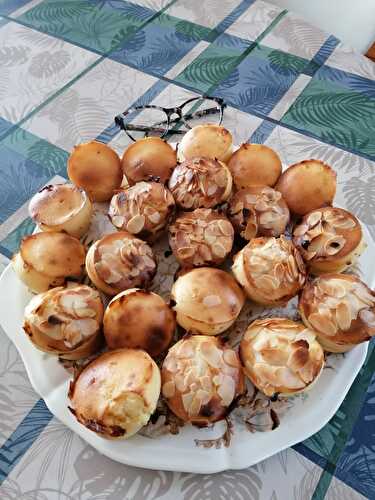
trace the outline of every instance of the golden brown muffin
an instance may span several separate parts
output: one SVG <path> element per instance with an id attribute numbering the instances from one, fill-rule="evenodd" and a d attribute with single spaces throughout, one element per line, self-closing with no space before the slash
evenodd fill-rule
<path id="1" fill-rule="evenodd" d="M 115 295 L 129 288 L 142 287 L 147 287 L 151 282 L 156 272 L 156 262 L 152 250 L 147 243 L 135 237 L 127 232 L 124 231 L 110 234 L 95 242 L 90 248 L 87 254 L 86 261 L 86 268 L 88 276 L 97 288 L 109 295 Z"/>
<path id="2" fill-rule="evenodd" d="M 185 134 L 178 146 L 178 158 L 180 162 L 199 157 L 204 157 L 225 162 L 230 158 L 233 150 L 232 136 L 230 132 L 222 126 L 219 125 L 206 123 L 207 124 L 198 125 L 194 127 Z"/>
<path id="3" fill-rule="evenodd" d="M 335 352 L 344 352 L 350 350 L 358 344 L 368 340 L 375 335 L 375 292 L 370 290 L 357 276 L 331 273 L 320 276 L 307 284 L 303 290 L 299 303 L 299 310 L 304 323 L 317 332 L 318 340 L 326 351 Z"/>
<path id="4" fill-rule="evenodd" d="M 267 186 L 252 186 L 252 187 L 240 189 L 230 198 L 227 214 L 235 229 L 244 239 L 249 240 L 257 236 L 278 236 L 283 234 L 290 219 L 290 215 L 288 207 L 282 197 L 281 193 Z"/>
<path id="5" fill-rule="evenodd" d="M 328 272 L 341 272 L 353 264 L 361 254 L 365 247 L 365 245 L 360 224 L 354 215 L 340 208 L 328 207 L 315 210 L 305 215 L 299 225 L 295 227 L 293 241 L 301 253 L 310 272 L 314 274 L 320 274 Z"/>
<path id="6" fill-rule="evenodd" d="M 201 335 L 197 335 L 183 338 L 170 349 L 162 367 L 162 393 L 171 411 L 184 421 L 203 427 L 211 424 L 225 417 L 231 404 L 244 390 L 244 380 L 240 362 L 237 353 L 218 338 Z"/>
<path id="7" fill-rule="evenodd" d="M 194 269 L 180 276 L 173 285 L 171 292 L 171 298 L 175 304 L 173 308 L 177 314 L 177 323 L 189 332 L 210 335 L 216 335 L 226 330 L 232 325 L 239 315 L 245 300 L 243 292 L 231 275 L 219 269 L 203 267 Z"/>
<path id="8" fill-rule="evenodd" d="M 123 176 L 119 157 L 115 151 L 105 144 L 94 141 L 75 146 L 68 160 L 67 170 L 69 178 L 75 185 L 85 190 L 89 197 L 92 201 L 103 202 L 109 200 L 113 195 L 115 190 L 119 189 L 122 181 Z"/>
<path id="9" fill-rule="evenodd" d="M 234 232 L 232 225 L 226 217 L 211 209 L 197 209 L 191 212 L 184 212 L 178 216 L 174 223 L 169 228 L 169 243 L 176 258 L 181 265 L 187 267 L 219 265 L 223 262 L 230 252 L 233 244 Z"/>
<path id="10" fill-rule="evenodd" d="M 300 291 L 305 282 L 306 274 L 304 263 L 298 251 L 293 244 L 282 235 L 278 238 L 259 237 L 251 240 L 234 258 L 232 270 L 237 280 L 242 286 L 250 299 L 265 306 L 283 306 Z"/>
<path id="11" fill-rule="evenodd" d="M 291 212 L 300 215 L 304 215 L 313 210 L 322 207 L 332 205 L 336 190 L 336 174 L 331 167 L 319 160 L 311 159 L 293 165 L 283 172 L 276 185 L 275 189 L 281 192 Z"/>
<path id="12" fill-rule="evenodd" d="M 92 205 L 88 197 L 84 191 L 71 184 L 58 184 L 46 186 L 33 196 L 29 204 L 29 212 L 30 216 L 37 225 L 41 231 L 54 231 L 65 232 L 77 238 L 79 238 L 87 232 L 90 225 L 92 213 Z"/>
<path id="13" fill-rule="evenodd" d="M 137 288 L 133 288 L 120 293 L 111 300 L 105 312 L 104 319 L 104 333 L 106 341 L 110 349 L 125 348 L 135 348 L 142 349 L 149 353 L 152 357 L 156 357 L 164 351 L 172 341 L 176 326 L 175 314 L 160 296 L 155 293 Z"/>
<path id="14" fill-rule="evenodd" d="M 161 381 L 159 368 L 149 355 L 142 350 L 130 349 L 120 349 L 104 353 L 87 365 L 70 386 L 69 395 L 72 405 L 70 410 L 79 422 L 102 437 L 111 439 L 120 438 L 129 438 L 146 425 L 155 410 L 160 393 Z"/>
<path id="15" fill-rule="evenodd" d="M 245 333 L 240 345 L 240 355 L 244 368 L 245 373 L 258 389 L 268 396 L 279 394 L 283 396 L 291 396 L 306 390 L 315 383 L 322 371 L 324 364 L 324 351 L 316 339 L 316 333 L 312 330 L 307 328 L 301 323 L 292 321 L 286 318 L 266 318 L 257 320 L 250 324 Z"/>
<path id="16" fill-rule="evenodd" d="M 228 166 L 232 174 L 234 183 L 237 189 L 250 187 L 256 185 L 264 185 L 273 187 L 276 183 L 280 176 L 282 171 L 282 165 L 279 157 L 273 149 L 261 144 L 242 144 L 240 148 L 232 154 L 228 162 Z"/>
<path id="17" fill-rule="evenodd" d="M 155 182 L 142 182 L 137 183 L 133 186 L 114 195 L 111 201 L 109 209 L 109 216 L 114 226 L 118 229 L 127 231 L 149 241 L 155 241 L 169 222 L 174 212 L 175 204 L 172 194 L 163 184 Z"/>
<path id="18" fill-rule="evenodd" d="M 166 183 L 170 177 L 177 163 L 176 152 L 167 142 L 158 137 L 148 137 L 136 141 L 129 146 L 124 153 L 121 162 L 123 172 L 130 185 L 143 180 L 148 181 L 158 180 L 163 183 Z"/>
<path id="19" fill-rule="evenodd" d="M 33 297 L 25 309 L 24 328 L 31 341 L 39 350 L 62 357 L 66 359 L 75 360 L 86 357 L 96 352 L 102 344 L 101 327 L 103 316 L 103 306 L 98 292 L 85 285 L 77 285 L 69 288 L 57 287 Z"/>
<path id="20" fill-rule="evenodd" d="M 223 162 L 217 160 L 201 157 L 197 157 L 180 164 L 176 167 L 169 181 L 169 188 L 177 204 L 181 209 L 188 210 L 192 210 L 198 208 L 212 208 L 228 199 L 231 193 L 232 187 L 232 178 L 229 170 Z"/>
<path id="21" fill-rule="evenodd" d="M 19 252 L 13 256 L 12 261 L 13 268 L 18 276 L 31 291 L 38 293 L 46 291 L 50 288 L 63 285 L 70 280 L 76 280 L 81 278 L 84 270 L 85 254 L 85 249 L 79 240 L 65 233 L 55 232 L 43 232 L 28 236 L 23 239 L 20 246 Z"/>

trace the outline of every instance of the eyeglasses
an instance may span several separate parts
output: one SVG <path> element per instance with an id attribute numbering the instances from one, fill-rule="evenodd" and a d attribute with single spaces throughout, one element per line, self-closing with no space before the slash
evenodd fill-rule
<path id="1" fill-rule="evenodd" d="M 220 125 L 223 119 L 223 113 L 226 105 L 223 99 L 214 97 L 195 97 L 186 101 L 178 107 L 168 108 L 152 105 L 139 106 L 131 108 L 115 117 L 115 123 L 134 141 L 144 137 L 155 136 L 163 138 L 169 134 L 183 134 L 190 129 L 202 122 L 202 118 L 208 116 L 216 123 Z"/>

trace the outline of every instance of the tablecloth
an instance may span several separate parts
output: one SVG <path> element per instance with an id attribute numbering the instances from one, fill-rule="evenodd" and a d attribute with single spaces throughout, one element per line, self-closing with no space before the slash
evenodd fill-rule
<path id="1" fill-rule="evenodd" d="M 236 144 L 246 141 L 264 143 L 275 149 L 286 166 L 313 156 L 333 166 L 339 174 L 337 201 L 359 216 L 375 238 L 375 64 L 293 14 L 260 0 L 55 0 L 0 0 L 0 266 L 5 267 L 22 237 L 34 229 L 27 212 L 28 199 L 44 184 L 58 177 L 66 177 L 66 161 L 70 150 L 77 143 L 99 137 L 121 153 L 128 141 L 113 125 L 113 115 L 135 104 L 148 103 L 172 106 L 189 97 L 204 93 L 223 97 L 228 104 L 223 123 L 233 132 Z M 371 344 L 368 359 L 336 415 L 317 435 L 246 470 L 206 475 L 152 471 L 120 465 L 103 457 L 55 419 L 31 387 L 18 353 L 2 331 L 0 341 L 0 498 L 19 500 L 90 499 L 235 500 L 341 499 L 375 498 L 375 379 L 373 375 L 375 355 Z"/>

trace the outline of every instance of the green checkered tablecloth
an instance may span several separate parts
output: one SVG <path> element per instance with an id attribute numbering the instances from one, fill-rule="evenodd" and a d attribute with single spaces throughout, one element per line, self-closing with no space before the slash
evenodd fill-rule
<path id="1" fill-rule="evenodd" d="M 339 174 L 337 202 L 361 217 L 375 238 L 375 64 L 293 14 L 260 0 L 65 0 L 0 0 L 0 264 L 5 267 L 22 237 L 34 229 L 27 212 L 28 199 L 46 182 L 66 175 L 66 159 L 74 144 L 99 137 L 121 153 L 128 141 L 113 125 L 114 114 L 136 104 L 147 103 L 172 106 L 201 92 L 223 97 L 228 104 L 223 124 L 233 132 L 236 144 L 245 141 L 264 143 L 277 150 L 286 165 L 311 157 L 322 159 L 334 167 Z M 367 361 L 337 414 L 320 432 L 304 442 L 244 471 L 229 471 L 210 476 L 144 470 L 120 465 L 102 456 L 53 418 L 31 387 L 17 351 L 2 332 L 0 358 L 0 498 L 16 500 L 121 500 L 125 499 L 198 500 L 292 500 L 320 499 L 345 500 L 375 497 L 375 380 L 372 376 L 375 356 L 371 345 Z"/>

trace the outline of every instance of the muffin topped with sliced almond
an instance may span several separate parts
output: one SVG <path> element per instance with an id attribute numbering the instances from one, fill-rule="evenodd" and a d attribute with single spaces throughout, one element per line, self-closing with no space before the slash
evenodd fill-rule
<path id="1" fill-rule="evenodd" d="M 139 182 L 134 185 L 126 189 L 115 194 L 112 198 L 109 209 L 109 216 L 114 226 L 119 230 L 125 230 L 143 239 L 154 241 L 160 235 L 162 231 L 169 222 L 174 211 L 175 203 L 172 194 L 163 184 L 155 182 Z"/>
<path id="2" fill-rule="evenodd" d="M 333 352 L 346 352 L 360 343 L 369 340 L 375 333 L 375 292 L 371 290 L 355 275 L 331 273 L 322 275 L 306 285 L 301 295 L 299 303 L 299 311 L 306 326 L 313 328 L 317 333 L 319 341 L 325 350 Z"/>
<path id="3" fill-rule="evenodd" d="M 228 216 L 235 229 L 244 239 L 249 240 L 257 236 L 278 236 L 284 233 L 290 218 L 289 210 L 287 205 L 279 192 L 267 186 L 253 186 L 238 190 L 229 201 Z"/>
<path id="4" fill-rule="evenodd" d="M 325 207 L 311 212 L 304 216 L 300 224 L 295 227 L 293 241 L 299 250 L 307 265 L 311 273 L 318 274 L 329 272 L 341 272 L 353 264 L 365 248 L 361 226 L 357 218 L 352 214 L 344 209 L 333 207 Z"/>
<path id="5" fill-rule="evenodd" d="M 181 265 L 188 267 L 192 267 L 210 265 L 218 265 L 222 263 L 231 251 L 233 243 L 234 233 L 233 227 L 227 218 L 223 215 L 211 209 L 197 209 L 193 211 L 181 213 L 169 228 L 169 242 L 174 255 Z"/>
<path id="6" fill-rule="evenodd" d="M 244 388 L 243 374 L 237 353 L 218 338 L 201 335 L 183 338 L 170 349 L 162 367 L 162 393 L 170 409 L 183 420 L 201 426 L 205 426 L 224 418 L 235 398 L 243 392 Z"/>

